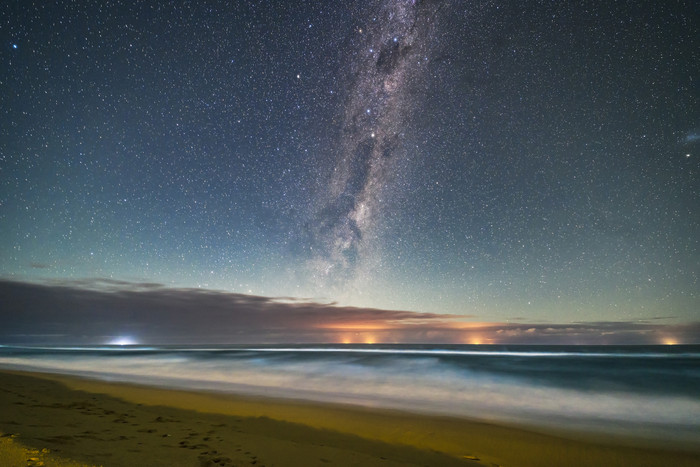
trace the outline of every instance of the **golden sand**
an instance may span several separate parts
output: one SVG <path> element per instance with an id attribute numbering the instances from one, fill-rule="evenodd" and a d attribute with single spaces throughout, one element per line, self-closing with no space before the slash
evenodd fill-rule
<path id="1" fill-rule="evenodd" d="M 68 459 L 64 459 L 52 452 L 47 447 L 40 450 L 26 447 L 15 441 L 15 438 L 19 435 L 6 435 L 0 432 L 0 466 L 16 466 L 39 467 L 89 467 L 89 465 Z"/>
<path id="2" fill-rule="evenodd" d="M 513 466 L 604 465 L 667 466 L 700 465 L 700 451 L 651 448 L 633 440 L 609 438 L 607 442 L 581 437 L 563 437 L 516 428 L 443 417 L 422 416 L 393 411 L 187 391 L 171 390 L 35 373 L 0 372 L 0 464 L 15 465 L 4 459 L 25 457 L 16 465 L 193 466 L 271 465 L 280 466 L 388 466 L 411 465 L 448 466 L 492 465 Z"/>

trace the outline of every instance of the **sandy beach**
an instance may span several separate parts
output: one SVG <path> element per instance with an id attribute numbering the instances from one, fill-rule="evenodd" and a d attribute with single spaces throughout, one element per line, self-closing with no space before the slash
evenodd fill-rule
<path id="1" fill-rule="evenodd" d="M 425 465 L 429 466 L 472 465 L 530 466 L 581 465 L 691 466 L 700 464 L 700 453 L 689 446 L 665 449 L 630 439 L 597 440 L 589 436 L 557 435 L 460 419 L 419 415 L 357 407 L 164 389 L 46 374 L 2 371 L 0 377 L 0 465 L 205 466 L 263 465 L 270 466 L 358 465 L 372 466 Z"/>

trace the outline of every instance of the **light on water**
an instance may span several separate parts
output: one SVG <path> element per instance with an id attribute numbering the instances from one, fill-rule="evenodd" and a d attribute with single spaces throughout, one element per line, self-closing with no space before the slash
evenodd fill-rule
<path id="1" fill-rule="evenodd" d="M 126 346 L 129 345 L 136 345 L 138 344 L 136 340 L 131 337 L 127 336 L 118 336 L 108 342 L 108 345 Z"/>

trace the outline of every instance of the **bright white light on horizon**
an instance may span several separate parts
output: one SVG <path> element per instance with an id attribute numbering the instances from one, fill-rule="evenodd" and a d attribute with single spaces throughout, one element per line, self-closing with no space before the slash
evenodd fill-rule
<path id="1" fill-rule="evenodd" d="M 117 345 L 121 346 L 132 345 L 136 345 L 137 343 L 133 338 L 126 336 L 119 336 L 112 339 L 109 343 L 109 345 Z"/>

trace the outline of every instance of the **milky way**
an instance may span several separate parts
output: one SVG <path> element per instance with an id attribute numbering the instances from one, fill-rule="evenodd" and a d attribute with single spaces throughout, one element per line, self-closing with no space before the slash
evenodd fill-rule
<path id="1" fill-rule="evenodd" d="M 454 314 L 474 321 L 558 323 L 658 320 L 679 324 L 697 321 L 700 308 L 700 159 L 697 152 L 700 111 L 696 80 L 700 73 L 700 26 L 694 2 L 613 2 L 600 0 L 422 1 L 383 0 L 240 2 L 106 2 L 102 1 L 34 2 L 0 1 L 0 279 L 12 281 L 121 281 L 275 297 L 287 297 L 382 309 Z"/>
<path id="2" fill-rule="evenodd" d="M 382 215 L 382 200 L 387 183 L 391 178 L 395 159 L 401 156 L 403 135 L 406 121 L 415 100 L 409 91 L 411 80 L 425 69 L 430 58 L 429 53 L 433 30 L 444 3 L 388 0 L 368 11 L 365 25 L 360 25 L 353 33 L 360 38 L 353 42 L 357 49 L 350 52 L 356 57 L 351 66 L 352 83 L 344 110 L 342 131 L 338 146 L 339 158 L 326 192 L 320 203 L 322 207 L 314 222 L 317 251 L 311 262 L 314 278 L 323 287 L 344 288 L 351 287 L 355 276 L 368 260 L 379 255 L 376 234 L 373 230 L 377 218 Z"/>

